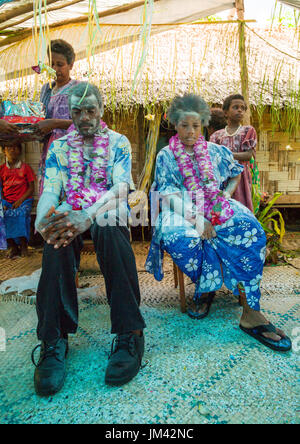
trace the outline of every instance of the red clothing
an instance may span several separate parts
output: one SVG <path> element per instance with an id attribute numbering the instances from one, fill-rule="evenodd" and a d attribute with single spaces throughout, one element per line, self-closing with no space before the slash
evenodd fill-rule
<path id="1" fill-rule="evenodd" d="M 222 129 L 212 134 L 210 141 L 217 144 L 226 146 L 228 148 L 234 153 L 239 153 L 251 150 L 256 150 L 257 140 L 257 135 L 255 129 L 251 126 L 241 126 L 237 133 L 233 136 L 228 135 L 225 129 Z M 240 202 L 250 209 L 253 213 L 252 192 L 252 178 L 250 168 L 250 161 L 237 161 L 244 166 L 244 170 L 241 176 L 241 180 L 235 192 L 232 197 Z"/>
<path id="2" fill-rule="evenodd" d="M 2 183 L 2 191 L 4 199 L 8 201 L 9 203 L 13 203 L 20 199 L 24 195 L 28 189 L 30 183 L 35 181 L 36 177 L 31 167 L 25 163 L 21 163 L 20 168 L 9 168 L 6 163 L 0 166 L 0 179 Z"/>

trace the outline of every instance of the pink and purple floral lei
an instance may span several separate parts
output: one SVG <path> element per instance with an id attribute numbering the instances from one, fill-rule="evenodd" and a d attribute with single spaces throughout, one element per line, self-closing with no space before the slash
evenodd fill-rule
<path id="1" fill-rule="evenodd" d="M 85 187 L 84 166 L 84 157 L 83 153 L 84 141 L 83 137 L 76 131 L 69 133 L 67 138 L 67 142 L 70 148 L 68 154 L 69 179 L 67 183 L 67 203 L 71 205 L 73 210 L 79 210 L 87 208 L 94 204 L 107 190 L 107 176 L 106 171 L 108 163 L 109 151 L 109 136 L 107 130 L 107 125 L 101 120 L 101 135 L 96 135 L 94 138 L 92 155 L 93 159 L 90 164 L 91 173 L 89 185 Z"/>
<path id="2" fill-rule="evenodd" d="M 179 138 L 177 134 L 170 139 L 169 146 L 173 153 L 181 174 L 184 180 L 184 184 L 196 206 L 197 213 L 201 214 L 214 225 L 220 225 L 226 222 L 234 213 L 229 203 L 223 195 L 222 191 L 219 190 L 218 184 L 214 178 L 213 169 L 209 155 L 206 141 L 201 135 L 193 148 L 195 156 L 199 169 L 200 177 L 198 177 L 191 159 Z"/>

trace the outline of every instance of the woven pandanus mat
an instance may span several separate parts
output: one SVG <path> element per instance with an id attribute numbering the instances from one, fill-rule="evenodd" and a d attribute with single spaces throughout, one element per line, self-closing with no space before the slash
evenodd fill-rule
<path id="1" fill-rule="evenodd" d="M 153 276 L 146 272 L 139 272 L 139 280 L 141 292 L 141 298 L 142 304 L 149 306 L 177 306 L 179 303 L 179 290 L 175 288 L 173 271 L 168 267 L 163 280 L 159 282 L 155 280 Z M 270 296 L 275 299 L 279 299 L 286 295 L 300 295 L 300 273 L 296 268 L 289 266 L 281 267 L 265 267 L 261 286 L 262 294 L 262 300 L 269 299 Z M 80 292 L 81 297 L 86 298 L 91 298 L 95 303 L 97 300 L 101 303 L 106 303 L 104 278 L 99 274 L 84 276 L 80 278 L 80 285 L 87 288 Z M 186 298 L 189 303 L 193 299 L 195 285 L 185 275 L 185 286 Z M 223 286 L 217 295 L 222 296 L 230 295 L 234 298 L 228 290 Z M 93 288 L 93 291 L 89 292 L 89 287 Z"/>
<path id="2" fill-rule="evenodd" d="M 120 388 L 110 388 L 104 385 L 104 375 L 112 339 L 110 332 L 110 313 L 106 300 L 104 279 L 97 271 L 97 265 L 91 255 L 83 255 L 83 271 L 80 278 L 79 301 L 80 314 L 78 332 L 70 337 L 70 350 L 67 362 L 67 376 L 63 390 L 53 397 L 42 399 L 35 396 L 33 384 L 33 368 L 30 357 L 31 351 L 37 343 L 36 332 L 37 318 L 35 308 L 35 296 L 18 295 L 14 293 L 0 297 L 0 331 L 5 332 L 5 351 L 0 351 L 0 424 L 54 423 L 153 424 L 241 424 L 299 424 L 299 387 L 295 382 L 299 364 L 300 343 L 299 338 L 299 271 L 295 266 L 265 267 L 262 283 L 262 312 L 278 327 L 284 329 L 294 342 L 293 350 L 286 354 L 275 353 L 241 332 L 238 327 L 241 311 L 236 298 L 225 287 L 218 291 L 208 317 L 201 321 L 194 321 L 179 311 L 179 292 L 174 286 L 172 263 L 167 260 L 164 265 L 165 277 L 160 283 L 143 270 L 144 256 L 137 259 L 141 295 L 141 310 L 147 325 L 145 332 L 146 345 L 144 359 L 145 366 L 133 381 Z M 21 259 L 9 264 L 8 277 L 27 275 L 39 267 L 40 254 L 33 265 Z M 185 277 L 185 286 L 188 303 L 193 298 L 194 285 Z"/>
<path id="3" fill-rule="evenodd" d="M 167 307 L 178 306 L 179 302 L 179 289 L 174 287 L 174 277 L 172 264 L 168 260 L 165 265 L 165 275 L 163 280 L 159 282 L 155 280 L 153 276 L 144 271 L 138 271 L 141 294 L 141 303 L 147 306 L 165 306 Z M 281 267 L 265 267 L 261 284 L 262 296 L 262 301 L 271 298 L 279 299 L 289 294 L 296 295 L 300 295 L 300 275 L 297 268 L 290 266 L 283 266 Z M 92 263 L 92 270 L 86 270 L 81 272 L 79 282 L 81 288 L 77 291 L 80 299 L 89 300 L 95 303 L 106 303 L 105 285 L 103 276 L 100 273 L 97 264 Z M 185 275 L 185 288 L 186 298 L 188 303 L 192 300 L 194 292 L 194 284 Z M 35 291 L 39 280 L 35 278 L 32 288 L 29 292 L 19 292 L 18 299 L 26 299 L 30 300 L 35 298 Z M 0 294 L 0 300 L 8 300 L 15 299 L 17 292 L 8 290 L 8 295 Z M 218 293 L 221 295 L 232 294 L 224 286 Z M 23 285 L 25 281 L 25 276 L 21 276 L 16 281 Z M 5 280 L 5 284 L 0 285 L 0 289 L 7 285 Z M 33 273 L 38 276 L 38 272 Z M 90 268 L 91 264 L 87 266 Z"/>
<path id="4" fill-rule="evenodd" d="M 194 321 L 180 312 L 178 307 L 152 307 L 142 306 L 142 313 L 146 321 L 144 367 L 130 383 L 120 388 L 108 388 L 103 381 L 111 344 L 109 307 L 105 304 L 95 304 L 88 300 L 80 299 L 79 331 L 69 339 L 70 349 L 67 361 L 67 376 L 63 389 L 53 397 L 39 398 L 34 394 L 33 379 L 34 368 L 31 363 L 30 354 L 37 342 L 35 331 L 37 320 L 34 304 L 9 301 L 0 303 L 0 326 L 6 331 L 6 351 L 0 352 L 0 424 L 56 423 L 151 424 L 218 424 L 227 423 L 256 424 L 260 423 L 277 424 L 299 424 L 299 388 L 296 382 L 296 374 L 299 363 L 299 353 L 296 349 L 284 355 L 266 348 L 239 330 L 238 326 L 241 310 L 232 295 L 219 292 L 208 317 L 201 321 Z M 264 301 L 264 312 L 278 327 L 283 328 L 292 338 L 294 330 L 299 324 L 299 297 L 290 292 L 281 298 L 274 297 Z"/>

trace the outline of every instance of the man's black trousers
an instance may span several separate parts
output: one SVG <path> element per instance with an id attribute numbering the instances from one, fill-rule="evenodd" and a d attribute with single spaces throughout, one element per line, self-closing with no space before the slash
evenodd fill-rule
<path id="1" fill-rule="evenodd" d="M 129 232 L 127 226 L 111 226 L 99 227 L 95 222 L 91 228 L 91 232 L 99 265 L 105 280 L 106 292 L 111 312 L 111 333 L 119 334 L 145 328 L 145 323 L 139 309 L 140 301 L 140 293 L 135 258 L 130 243 Z M 42 270 L 37 293 L 37 306 L 38 324 L 37 333 L 39 340 L 50 342 L 69 333 L 75 333 L 78 325 L 78 304 L 75 277 L 78 266 L 78 258 L 80 254 L 80 246 L 77 238 L 69 246 L 56 249 L 51 245 L 45 243 L 43 257 Z"/>

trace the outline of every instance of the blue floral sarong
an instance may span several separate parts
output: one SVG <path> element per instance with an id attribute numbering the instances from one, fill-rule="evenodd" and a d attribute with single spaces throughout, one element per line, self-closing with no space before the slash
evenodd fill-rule
<path id="1" fill-rule="evenodd" d="M 209 240 L 202 240 L 195 227 L 178 214 L 169 209 L 162 209 L 155 223 L 155 228 L 146 264 L 146 270 L 158 280 L 163 279 L 163 257 L 164 251 L 170 254 L 173 260 L 184 273 L 196 284 L 194 300 L 198 302 L 203 293 L 219 290 L 223 284 L 236 295 L 239 295 L 238 284 L 242 284 L 245 290 L 248 305 L 255 310 L 260 310 L 260 286 L 265 258 L 266 244 L 266 236 L 260 224 L 251 212 L 243 205 L 233 199 L 228 200 L 235 214 L 224 224 L 214 226 L 217 237 Z M 158 155 L 156 164 L 155 181 L 152 189 L 163 195 L 181 194 L 186 192 L 183 183 L 183 178 L 172 153 L 167 146 Z M 240 174 L 244 168 L 235 161 L 229 149 L 212 143 L 207 143 L 215 177 L 221 190 L 225 185 L 227 180 Z"/>
<path id="2" fill-rule="evenodd" d="M 6 234 L 6 239 L 14 239 L 19 244 L 19 237 L 25 237 L 29 242 L 30 232 L 30 216 L 32 208 L 33 202 L 33 198 L 29 198 L 24 201 L 17 209 L 12 209 L 12 203 L 7 202 L 5 199 L 2 199 L 2 205 L 8 209 L 4 213 L 4 219 Z"/>

